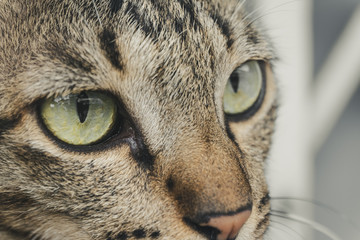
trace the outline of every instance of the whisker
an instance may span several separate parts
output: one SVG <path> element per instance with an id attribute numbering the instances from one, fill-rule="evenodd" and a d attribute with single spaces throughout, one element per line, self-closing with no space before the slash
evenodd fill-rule
<path id="1" fill-rule="evenodd" d="M 285 11 L 280 9 L 281 7 L 292 4 L 299 1 L 300 0 L 291 0 L 293 1 L 288 1 L 269 8 L 269 6 L 262 5 L 264 6 L 259 7 L 245 16 L 243 19 L 243 20 L 245 23 L 246 24 L 242 27 L 242 31 L 246 30 L 247 28 L 256 22 L 263 18 L 273 14 L 278 13 Z M 255 15 L 260 15 L 256 17 L 254 18 L 253 16 Z M 261 14 L 258 13 L 263 13 Z"/>
<path id="2" fill-rule="evenodd" d="M 92 2 L 94 6 L 97 17 L 101 27 L 103 27 L 100 17 L 96 4 L 94 0 L 92 0 Z"/>
<path id="3" fill-rule="evenodd" d="M 247 0 L 243 0 L 239 2 L 236 7 L 237 11 L 239 9 L 243 9 L 242 8 L 248 1 Z"/>
<path id="4" fill-rule="evenodd" d="M 230 19 L 234 20 L 234 18 L 236 18 L 237 13 L 242 10 L 244 6 L 247 2 L 247 0 L 241 0 L 243 1 L 239 1 L 239 2 L 235 8 L 235 9 Z"/>
<path id="5" fill-rule="evenodd" d="M 254 16 L 252 15 L 255 15 L 262 12 L 266 12 L 268 16 L 269 13 L 268 12 L 276 10 L 281 7 L 292 4 L 300 0 L 293 0 L 291 1 L 287 1 L 283 3 L 273 6 L 269 8 L 269 6 L 263 5 L 262 5 L 251 12 L 244 17 L 243 20 L 248 20 Z M 252 19 L 251 22 L 254 22 Z M 267 8 L 269 9 L 266 9 Z"/>
<path id="6" fill-rule="evenodd" d="M 271 200 L 274 201 L 279 200 L 277 201 L 286 200 L 297 201 L 299 202 L 308 203 L 321 208 L 330 212 L 336 215 L 351 225 L 353 229 L 360 233 L 360 227 L 350 218 L 347 215 L 343 214 L 334 208 L 319 201 L 315 200 L 307 199 L 303 198 L 287 197 L 272 197 Z"/>
<path id="7" fill-rule="evenodd" d="M 274 233 L 278 232 L 279 229 L 282 232 L 286 232 L 282 229 L 280 229 L 274 226 L 270 225 L 268 228 L 268 230 L 266 234 L 264 236 L 264 240 L 266 236 L 266 239 L 271 239 L 275 238 L 277 240 L 282 239 L 286 239 L 285 236 L 279 233 L 275 234 Z M 280 234 L 280 239 L 279 237 Z"/>
<path id="8" fill-rule="evenodd" d="M 273 223 L 280 225 L 286 228 L 292 232 L 296 235 L 301 239 L 305 239 L 305 237 L 297 231 L 291 227 L 286 225 L 286 224 L 279 222 L 281 221 L 276 221 L 272 219 L 271 218 L 270 222 Z M 289 233 L 284 230 L 283 231 L 289 234 L 290 236 L 290 233 Z"/>
<path id="9" fill-rule="evenodd" d="M 321 233 L 322 233 L 328 237 L 333 240 L 341 240 L 341 238 L 335 233 L 325 226 L 317 222 L 303 218 L 303 217 L 297 215 L 286 213 L 288 212 L 273 210 L 272 211 L 270 214 L 272 216 L 281 218 L 289 220 L 296 222 L 301 223 L 314 229 Z"/>

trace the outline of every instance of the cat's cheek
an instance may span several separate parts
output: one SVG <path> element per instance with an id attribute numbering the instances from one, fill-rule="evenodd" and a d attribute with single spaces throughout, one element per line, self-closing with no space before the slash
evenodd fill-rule
<path id="1" fill-rule="evenodd" d="M 247 169 L 247 174 L 252 193 L 253 203 L 253 210 L 252 215 L 240 233 L 240 239 L 254 239 L 254 236 L 261 236 L 265 230 L 268 222 L 267 215 L 270 209 L 269 201 L 264 201 L 268 196 L 268 191 L 265 177 L 264 176 L 264 169 L 265 163 L 271 144 L 272 136 L 274 129 L 277 110 L 276 87 L 269 67 L 267 70 L 267 85 L 266 92 L 263 103 L 257 112 L 253 116 L 246 120 L 237 122 L 229 122 L 229 129 L 235 138 L 235 140 L 244 154 L 244 168 Z M 264 219 L 261 221 L 258 219 Z"/>

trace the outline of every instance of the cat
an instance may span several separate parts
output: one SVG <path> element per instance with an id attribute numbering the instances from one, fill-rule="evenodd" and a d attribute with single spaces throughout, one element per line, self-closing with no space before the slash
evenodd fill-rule
<path id="1" fill-rule="evenodd" d="M 0 0 L 0 239 L 83 240 L 179 239 L 186 240 L 241 240 L 262 239 L 268 227 L 270 215 L 270 197 L 264 174 L 264 167 L 271 145 L 278 103 L 276 83 L 273 76 L 272 67 L 275 56 L 267 37 L 252 18 L 245 1 L 233 0 L 177 0 L 173 1 L 153 0 Z"/>

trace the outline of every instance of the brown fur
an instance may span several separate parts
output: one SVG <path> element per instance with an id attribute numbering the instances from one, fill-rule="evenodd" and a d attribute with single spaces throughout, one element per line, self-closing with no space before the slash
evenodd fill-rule
<path id="1" fill-rule="evenodd" d="M 252 215 L 240 232 L 238 239 L 261 239 L 268 223 L 269 204 L 267 187 L 264 176 L 264 162 L 269 150 L 276 112 L 276 90 L 269 66 L 273 56 L 268 44 L 252 22 L 247 18 L 243 5 L 237 1 L 197 1 L 193 0 L 171 1 L 153 1 L 147 0 L 125 1 L 119 10 L 116 4 L 123 1 L 98 0 L 93 2 L 82 0 L 71 1 L 49 0 L 1 0 L 0 6 L 0 239 L 84 239 L 206 239 L 203 235 L 192 228 L 184 219 L 196 219 L 205 214 L 232 213 L 252 202 Z M 134 141 L 109 143 L 84 151 L 78 151 L 59 144 L 44 132 L 39 122 L 37 108 L 40 100 L 52 96 L 65 95 L 83 90 L 106 91 L 121 101 L 136 129 Z M 248 120 L 229 123 L 230 135 L 227 131 L 222 106 L 222 93 L 227 80 L 234 69 L 250 59 L 260 59 L 268 62 L 266 95 L 260 109 Z"/>

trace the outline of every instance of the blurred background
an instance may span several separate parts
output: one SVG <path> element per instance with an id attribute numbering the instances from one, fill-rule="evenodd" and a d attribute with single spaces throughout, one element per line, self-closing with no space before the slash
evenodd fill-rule
<path id="1" fill-rule="evenodd" d="M 279 82 L 281 109 L 280 107 L 278 125 L 274 141 L 274 147 L 267 167 L 268 179 L 273 199 L 272 203 L 274 211 L 268 239 L 313 239 L 318 240 L 335 239 L 356 240 L 360 238 L 360 90 L 360 0 L 354 0 L 257 0 L 257 9 L 279 55 L 279 60 L 275 65 L 275 72 Z"/>
<path id="2" fill-rule="evenodd" d="M 344 239 L 360 239 L 360 234 L 347 229 L 353 220 L 353 225 L 359 225 L 360 207 L 360 89 L 358 84 L 352 91 L 349 92 L 349 101 L 344 108 L 342 113 L 329 134 L 323 145 L 315 155 L 314 199 L 327 204 L 344 216 L 347 216 L 348 222 L 343 218 L 334 216 L 330 217 L 322 212 L 319 208 L 315 208 L 315 219 L 332 229 L 336 229 Z M 314 76 L 318 76 L 324 63 L 335 45 L 339 40 L 351 18 L 360 5 L 360 0 L 313 0 L 313 11 L 314 71 Z M 354 54 L 360 55 L 360 38 L 353 40 Z M 357 65 L 357 71 L 358 83 L 360 83 L 360 65 Z M 314 239 L 330 239 L 317 234 Z M 360 17 L 357 23 L 357 28 L 360 29 Z M 346 81 L 346 79 L 337 79 L 340 81 Z M 359 231 L 359 227 L 353 226 Z"/>

